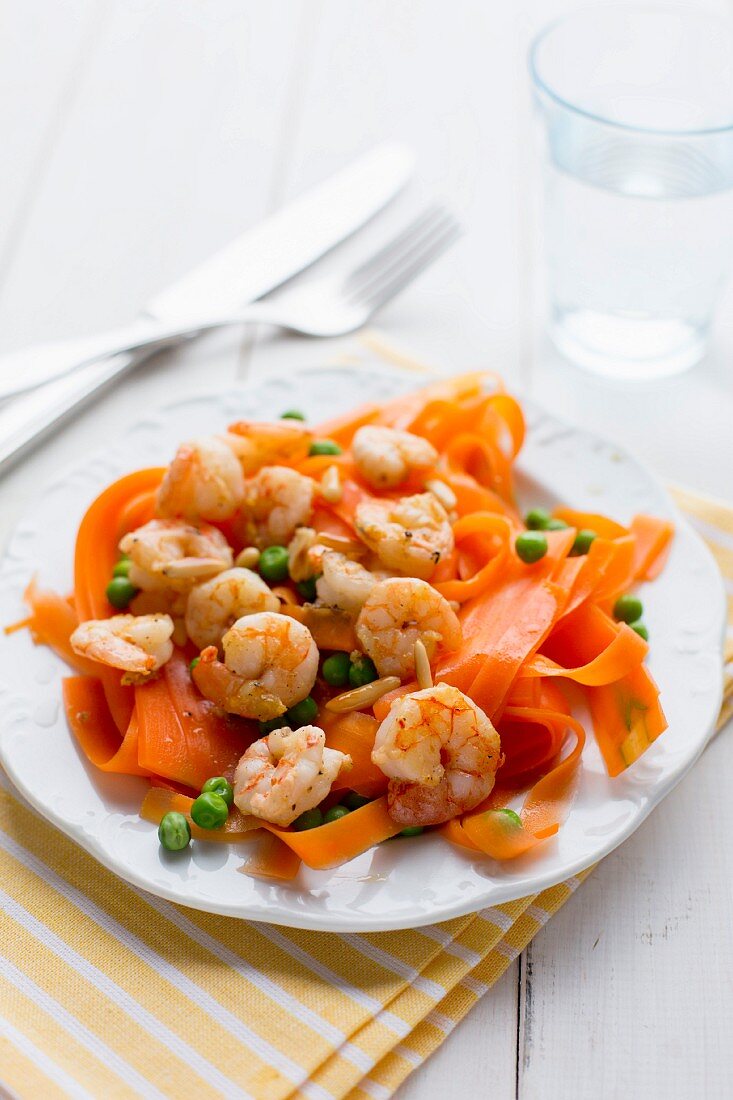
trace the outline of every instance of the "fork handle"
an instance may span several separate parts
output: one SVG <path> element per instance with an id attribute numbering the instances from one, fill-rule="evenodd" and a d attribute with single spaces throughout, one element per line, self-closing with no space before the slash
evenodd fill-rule
<path id="1" fill-rule="evenodd" d="M 89 364 L 130 351 L 155 350 L 213 328 L 227 325 L 274 320 L 272 306 L 268 303 L 255 303 L 232 315 L 194 318 L 184 322 L 168 323 L 142 318 L 122 328 L 79 339 L 33 345 L 0 357 L 0 399 L 28 391 Z"/>
<path id="2" fill-rule="evenodd" d="M 19 458 L 81 408 L 160 347 L 162 343 L 194 334 L 219 325 L 249 322 L 277 323 L 269 303 L 256 303 L 236 316 L 198 321 L 196 326 L 157 326 L 151 340 L 140 339 L 143 331 L 141 327 L 133 350 L 120 351 L 100 361 L 96 358 L 80 366 L 78 356 L 68 372 L 4 404 L 0 409 L 0 475 L 6 472 Z"/>

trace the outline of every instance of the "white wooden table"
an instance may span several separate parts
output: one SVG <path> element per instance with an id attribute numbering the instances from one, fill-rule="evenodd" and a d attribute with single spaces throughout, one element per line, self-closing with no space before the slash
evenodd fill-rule
<path id="1" fill-rule="evenodd" d="M 686 377 L 633 389 L 604 383 L 563 364 L 542 336 L 533 197 L 536 181 L 524 53 L 537 27 L 573 5 L 563 0 L 169 0 L 0 0 L 0 349 L 86 331 L 129 319 L 149 295 L 285 200 L 386 136 L 408 140 L 418 151 L 422 193 L 445 196 L 466 225 L 466 236 L 443 261 L 379 318 L 379 327 L 392 343 L 447 371 L 488 365 L 565 416 L 619 438 L 664 477 L 733 501 L 733 294 L 722 304 L 712 353 L 702 366 Z M 402 1100 L 439 1100 L 453 1096 L 505 1098 L 661 1097 L 668 1100 L 733 1095 L 733 856 L 732 741 L 723 733 L 688 778 L 630 841 L 604 863 L 434 1057 L 402 1088 Z M 175 391 L 363 351 L 357 340 L 324 343 L 227 331 L 177 353 L 160 355 L 29 457 L 0 484 L 2 530 L 7 531 L 27 498 L 61 463 L 95 448 L 147 407 Z M 389 213 L 396 221 L 418 206 L 419 187 Z M 697 7 L 726 8 L 724 0 Z"/>

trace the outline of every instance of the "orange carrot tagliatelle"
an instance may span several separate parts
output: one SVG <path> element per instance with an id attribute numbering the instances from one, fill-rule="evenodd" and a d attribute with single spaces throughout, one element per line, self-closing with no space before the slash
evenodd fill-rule
<path id="1" fill-rule="evenodd" d="M 501 744 L 493 791 L 477 805 L 438 820 L 437 833 L 472 859 L 510 860 L 530 853 L 556 835 L 571 810 L 587 734 L 570 707 L 580 692 L 587 703 L 591 728 L 611 777 L 629 767 L 667 728 L 658 690 L 645 664 L 649 649 L 643 624 L 615 620 L 617 598 L 658 577 L 671 550 L 674 531 L 670 521 L 640 514 L 628 522 L 567 506 L 532 519 L 542 551 L 535 557 L 521 549 L 526 529 L 515 496 L 512 473 L 526 433 L 522 408 L 494 375 L 478 372 L 438 382 L 385 403 L 368 404 L 293 436 L 293 451 L 279 457 L 291 478 L 311 478 L 312 504 L 296 520 L 313 529 L 312 539 L 371 570 L 397 571 L 361 518 L 375 501 L 431 492 L 441 504 L 449 538 L 430 562 L 428 581 L 455 610 L 461 629 L 461 644 L 450 651 L 431 635 L 426 646 L 432 679 L 459 688 L 495 725 Z M 224 824 L 208 829 L 196 824 L 195 796 L 212 776 L 232 781 L 239 759 L 266 730 L 239 701 L 264 688 L 266 669 L 252 674 L 254 687 L 229 666 L 223 648 L 209 645 L 200 660 L 184 629 L 187 594 L 199 578 L 188 558 L 174 570 L 176 578 L 194 577 L 162 596 L 160 611 L 173 615 L 173 654 L 150 674 L 125 679 L 119 667 L 76 653 L 69 639 L 79 624 L 119 613 L 105 595 L 119 556 L 119 538 L 156 517 L 156 496 L 166 468 L 135 471 L 110 485 L 91 503 L 78 528 L 74 558 L 74 592 L 69 598 L 46 590 L 33 579 L 24 594 L 30 613 L 7 632 L 27 627 L 35 643 L 50 646 L 73 672 L 62 681 L 68 728 L 88 760 L 102 771 L 141 777 L 150 783 L 140 814 L 156 825 L 170 815 L 184 815 L 194 841 L 253 842 L 242 871 L 275 883 L 291 883 L 302 865 L 319 871 L 337 866 L 400 833 L 405 824 L 393 817 L 396 786 L 371 758 L 379 731 L 398 700 L 425 685 L 425 671 L 403 673 L 396 689 L 375 699 L 369 679 L 390 674 L 380 669 L 364 674 L 365 632 L 357 625 L 358 606 L 318 600 L 315 580 L 320 567 L 291 579 L 286 570 L 261 568 L 294 632 L 304 627 L 319 652 L 319 672 L 306 700 L 288 699 L 273 726 L 315 725 L 324 731 L 326 748 L 347 758 L 337 774 L 313 818 L 284 826 L 232 807 Z M 431 469 L 412 467 L 399 485 L 381 491 L 363 478 L 355 434 L 368 426 L 409 432 L 432 444 Z M 267 535 L 276 510 L 272 501 L 255 505 L 241 488 L 240 511 L 223 521 L 202 513 L 239 552 L 233 531 L 249 529 L 238 520 L 250 506 L 259 548 L 288 541 L 294 528 Z M 333 696 L 362 684 L 354 709 L 326 708 Z M 257 426 L 238 423 L 231 430 L 248 441 L 246 476 L 253 475 L 252 445 Z M 416 550 L 426 535 L 418 529 L 390 530 Z M 325 453 L 307 453 L 312 438 L 333 441 Z M 204 470 L 203 497 L 221 482 Z M 395 633 L 397 637 L 416 627 L 408 614 Z M 243 613 L 234 608 L 218 637 Z M 333 671 L 326 676 L 322 661 L 334 654 Z M 163 568 L 158 589 L 167 587 Z"/>

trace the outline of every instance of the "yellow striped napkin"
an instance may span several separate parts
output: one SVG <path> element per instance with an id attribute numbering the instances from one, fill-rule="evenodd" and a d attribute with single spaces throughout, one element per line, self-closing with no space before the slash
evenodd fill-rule
<path id="1" fill-rule="evenodd" d="M 534 896 L 425 928 L 389 933 L 341 935 L 284 929 L 187 910 L 145 894 L 119 880 L 27 808 L 4 779 L 0 799 L 0 1081 L 18 1097 L 144 1098 L 217 1096 L 263 1100 L 387 1097 L 430 1055 L 581 882 L 583 875 Z M 709 543 L 725 576 L 731 598 L 728 614 L 733 625 L 733 510 L 676 489 L 675 497 Z M 721 725 L 731 714 L 733 679 L 728 676 Z"/>

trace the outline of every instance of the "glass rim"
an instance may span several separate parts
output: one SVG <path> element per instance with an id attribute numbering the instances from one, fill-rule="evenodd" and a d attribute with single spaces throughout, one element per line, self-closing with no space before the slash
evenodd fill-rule
<path id="1" fill-rule="evenodd" d="M 535 87 L 560 106 L 574 114 L 605 126 L 631 133 L 684 137 L 705 136 L 733 132 L 733 116 L 729 122 L 717 126 L 670 129 L 632 124 L 618 121 L 584 108 L 560 95 L 541 77 L 537 60 L 538 51 L 547 38 L 560 27 L 571 22 L 580 15 L 607 11 L 633 13 L 646 13 L 658 15 L 672 14 L 689 18 L 693 14 L 690 9 L 668 6 L 629 5 L 619 9 L 608 4 L 599 9 L 579 8 L 552 21 L 536 34 L 529 47 L 527 61 L 529 72 Z M 733 30 L 733 19 L 710 12 L 700 14 L 705 20 L 728 24 Z"/>

